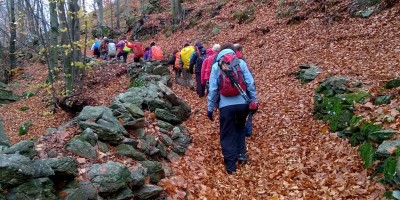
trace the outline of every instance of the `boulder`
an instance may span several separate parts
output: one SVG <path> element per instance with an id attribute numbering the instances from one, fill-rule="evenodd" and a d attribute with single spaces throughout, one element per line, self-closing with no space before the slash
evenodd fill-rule
<path id="1" fill-rule="evenodd" d="M 7 88 L 0 88 L 0 100 L 15 101 L 19 100 L 21 98 L 17 95 L 13 94 L 13 92 Z"/>
<path id="2" fill-rule="evenodd" d="M 58 198 L 52 193 L 53 187 L 53 182 L 48 178 L 38 178 L 40 179 L 35 179 L 29 180 L 18 186 L 14 188 L 10 189 L 6 196 L 6 199 L 33 199 L 40 199 L 53 200 L 57 200 Z"/>
<path id="3" fill-rule="evenodd" d="M 142 167 L 140 167 L 134 171 L 131 172 L 132 183 L 132 187 L 136 188 L 144 185 L 145 183 L 146 172 L 144 168 Z"/>
<path id="4" fill-rule="evenodd" d="M 161 120 L 157 120 L 157 124 L 159 127 L 168 131 L 171 131 L 174 127 L 173 125 L 167 122 Z"/>
<path id="5" fill-rule="evenodd" d="M 183 155 L 186 151 L 187 147 L 191 144 L 192 140 L 189 135 L 181 134 L 181 136 L 173 140 L 173 151 L 181 155 Z"/>
<path id="6" fill-rule="evenodd" d="M 400 147 L 400 139 L 395 139 L 397 140 L 393 140 L 383 141 L 383 143 L 379 145 L 377 151 L 376 150 L 376 155 L 379 157 L 387 157 L 393 154 L 398 147 Z"/>
<path id="7" fill-rule="evenodd" d="M 36 154 L 37 153 L 35 149 L 34 151 L 34 141 L 30 140 L 25 140 L 18 143 L 3 151 L 2 153 L 7 154 L 14 154 L 18 152 L 20 154 L 32 159 Z"/>
<path id="8" fill-rule="evenodd" d="M 0 145 L 9 147 L 10 145 L 11 147 L 11 144 L 7 135 L 4 130 L 3 123 L 0 119 Z M 0 151 L 1 153 L 1 148 Z"/>
<path id="9" fill-rule="evenodd" d="M 143 161 L 141 162 L 143 167 L 147 168 L 147 176 L 149 176 L 151 182 L 157 184 L 161 179 L 165 178 L 165 173 L 164 171 L 161 163 L 156 161 Z"/>
<path id="10" fill-rule="evenodd" d="M 79 126 L 83 129 L 85 129 L 89 128 L 95 131 L 96 134 L 98 135 L 99 139 L 107 143 L 109 143 L 115 145 L 120 144 L 120 143 L 123 139 L 123 134 L 119 131 L 118 130 L 111 127 L 106 126 L 91 122 L 79 122 Z"/>
<path id="11" fill-rule="evenodd" d="M 104 153 L 107 153 L 109 150 L 107 146 L 108 145 L 100 141 L 97 141 L 97 145 L 99 150 Z"/>
<path id="12" fill-rule="evenodd" d="M 95 159 L 97 156 L 96 150 L 94 148 L 90 143 L 79 139 L 77 137 L 79 137 L 80 136 L 75 137 L 71 140 L 65 145 L 65 149 L 78 155 L 85 158 L 91 159 Z"/>
<path id="13" fill-rule="evenodd" d="M 81 134 L 82 135 L 80 135 L 76 138 L 79 139 L 83 141 L 85 141 L 89 143 L 93 146 L 95 146 L 97 142 L 98 138 L 97 134 L 95 133 L 94 132 L 92 129 L 88 128 L 84 130 Z"/>
<path id="14" fill-rule="evenodd" d="M 152 185 L 144 185 L 139 189 L 134 191 L 134 195 L 136 198 L 136 199 L 140 200 L 157 199 L 157 198 L 161 193 L 163 190 L 163 188 L 158 186 Z"/>
<path id="15" fill-rule="evenodd" d="M 387 95 L 381 95 L 376 98 L 374 102 L 375 105 L 377 105 L 390 104 L 391 100 L 393 97 L 393 95 L 389 94 L 385 94 Z"/>
<path id="16" fill-rule="evenodd" d="M 400 79 L 398 78 L 396 79 L 392 79 L 387 82 L 384 87 L 387 89 L 390 89 L 395 88 L 400 86 Z"/>
<path id="17" fill-rule="evenodd" d="M 68 188 L 63 190 L 62 190 L 59 195 L 60 199 L 65 200 L 88 200 L 88 196 L 85 191 L 79 188 Z"/>
<path id="18" fill-rule="evenodd" d="M 171 162 L 180 158 L 180 156 L 176 153 L 173 151 L 172 151 L 168 154 L 167 159 Z"/>
<path id="19" fill-rule="evenodd" d="M 57 177 L 63 179 L 73 179 L 77 174 L 78 173 L 77 166 L 75 159 L 71 157 L 63 157 L 59 158 L 49 158 L 41 159 L 54 170 L 56 178 Z"/>
<path id="20" fill-rule="evenodd" d="M 32 167 L 32 163 L 30 159 L 24 156 L 17 154 L 13 154 L 9 155 L 5 154 L 0 154 L 0 184 L 1 184 L 3 188 L 8 188 L 11 186 L 19 185 L 23 183 L 32 177 L 34 173 L 34 169 Z"/>
<path id="21" fill-rule="evenodd" d="M 155 114 L 157 118 L 175 125 L 181 123 L 182 121 L 179 117 L 166 110 L 157 108 L 155 111 Z"/>
<path id="22" fill-rule="evenodd" d="M 127 156 L 139 161 L 147 160 L 146 159 L 146 155 L 138 151 L 133 147 L 130 145 L 124 144 L 120 144 L 122 145 L 117 146 L 117 154 Z"/>
<path id="23" fill-rule="evenodd" d="M 120 190 L 114 194 L 110 196 L 106 197 L 106 199 L 115 200 L 131 200 L 134 196 L 132 192 L 132 190 L 127 187 L 125 188 L 124 188 Z"/>
<path id="24" fill-rule="evenodd" d="M 173 141 L 169 136 L 165 134 L 161 134 L 161 138 L 163 142 L 166 146 L 172 146 L 173 145 Z"/>
<path id="25" fill-rule="evenodd" d="M 167 147 L 160 141 L 159 140 L 156 146 L 157 149 L 159 149 L 160 154 L 162 157 L 167 158 L 168 154 L 167 149 Z"/>
<path id="26" fill-rule="evenodd" d="M 34 171 L 33 174 L 33 178 L 42 178 L 50 176 L 55 175 L 54 171 L 47 163 L 42 160 L 36 160 L 32 163 L 32 167 Z"/>
<path id="27" fill-rule="evenodd" d="M 338 94 L 343 94 L 348 91 L 348 89 L 347 85 L 350 81 L 350 80 L 344 77 L 339 77 L 335 76 L 337 77 L 330 77 L 324 80 L 321 84 L 316 90 L 316 92 L 321 93 L 319 92 L 324 92 L 325 95 L 329 97 Z"/>
<path id="28" fill-rule="evenodd" d="M 302 64 L 304 65 L 300 65 L 300 71 L 299 71 L 294 74 L 297 78 L 301 80 L 302 83 L 307 83 L 315 79 L 319 73 L 320 71 L 320 69 L 316 66 L 312 64 L 310 65 L 306 65 Z"/>
<path id="29" fill-rule="evenodd" d="M 170 75 L 170 72 L 167 66 L 159 65 L 160 66 L 156 66 L 153 70 L 153 74 L 156 75 L 164 76 L 165 75 Z"/>
<path id="30" fill-rule="evenodd" d="M 181 131 L 179 127 L 174 127 L 172 131 L 171 139 L 174 140 L 182 136 L 183 134 L 182 135 Z"/>
<path id="31" fill-rule="evenodd" d="M 126 188 L 132 180 L 131 173 L 128 168 L 120 163 L 110 161 L 104 164 L 93 164 L 90 168 L 88 174 L 91 182 L 97 187 L 100 194 L 103 193 L 107 194 L 111 193 L 116 192 L 121 189 Z"/>
<path id="32" fill-rule="evenodd" d="M 88 200 L 97 200 L 97 193 L 96 189 L 93 184 L 89 181 L 81 181 L 79 184 L 79 188 L 83 191 L 85 195 Z"/>
<path id="33" fill-rule="evenodd" d="M 379 142 L 379 143 L 383 141 L 392 138 L 390 137 L 398 132 L 394 130 L 379 130 L 381 131 L 376 131 L 368 134 L 368 139 L 372 141 Z"/>
<path id="34" fill-rule="evenodd" d="M 145 129 L 143 128 L 138 128 L 140 129 L 136 129 L 134 132 L 136 137 L 139 138 L 143 138 L 145 135 Z"/>

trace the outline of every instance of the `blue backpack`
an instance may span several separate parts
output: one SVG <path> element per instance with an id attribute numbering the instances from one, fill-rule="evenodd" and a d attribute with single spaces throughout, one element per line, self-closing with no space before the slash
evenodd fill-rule
<path id="1" fill-rule="evenodd" d="M 96 49 L 99 49 L 101 42 L 101 40 L 97 40 L 94 45 L 95 50 Z"/>

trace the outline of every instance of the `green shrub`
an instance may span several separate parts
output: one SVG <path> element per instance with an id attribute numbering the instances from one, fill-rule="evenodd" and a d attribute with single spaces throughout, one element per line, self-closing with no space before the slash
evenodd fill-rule
<path id="1" fill-rule="evenodd" d="M 23 106 L 25 107 L 21 107 L 20 110 L 22 111 L 26 111 L 30 109 L 29 107 Z"/>
<path id="2" fill-rule="evenodd" d="M 19 135 L 21 136 L 26 134 L 29 130 L 29 129 L 32 125 L 32 121 L 28 121 L 26 122 L 21 126 L 19 128 Z"/>
<path id="3" fill-rule="evenodd" d="M 358 150 L 361 156 L 361 158 L 364 164 L 364 168 L 368 168 L 372 165 L 375 160 L 375 154 L 376 150 L 373 146 L 373 145 L 367 142 L 365 142 L 360 146 Z"/>
<path id="4" fill-rule="evenodd" d="M 256 10 L 254 6 L 252 5 L 250 5 L 243 10 L 237 11 L 234 13 L 233 18 L 235 20 L 240 24 L 245 23 L 251 23 L 255 18 L 255 16 L 254 15 Z"/>
<path id="5" fill-rule="evenodd" d="M 145 82 L 143 79 L 137 78 L 132 81 L 131 82 L 129 86 L 129 88 L 134 87 L 140 87 L 144 86 Z"/>

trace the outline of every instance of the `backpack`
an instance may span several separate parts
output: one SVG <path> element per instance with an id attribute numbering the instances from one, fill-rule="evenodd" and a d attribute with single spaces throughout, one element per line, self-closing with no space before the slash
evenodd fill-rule
<path id="1" fill-rule="evenodd" d="M 131 48 L 127 46 L 129 46 L 133 45 L 128 42 L 125 42 L 125 44 L 123 48 L 123 51 L 127 53 L 129 53 L 131 50 Z"/>
<path id="2" fill-rule="evenodd" d="M 152 46 L 151 49 L 152 60 L 162 60 L 163 58 L 163 53 L 160 47 L 156 46 Z"/>
<path id="3" fill-rule="evenodd" d="M 108 55 L 113 56 L 117 55 L 116 54 L 116 47 L 115 43 L 112 42 L 108 44 Z"/>
<path id="4" fill-rule="evenodd" d="M 229 66 L 229 70 L 225 71 L 224 72 L 221 68 L 220 75 L 219 85 L 220 87 L 220 94 L 227 97 L 239 95 L 240 93 L 239 89 L 234 85 L 234 82 L 235 82 L 240 86 L 243 91 L 246 91 L 247 87 L 246 86 L 241 68 L 239 64 L 238 64 L 234 66 Z M 232 83 L 231 79 L 232 77 L 234 81 Z M 236 55 L 235 57 L 234 55 L 235 59 L 237 59 Z"/>
<path id="5" fill-rule="evenodd" d="M 175 61 L 174 68 L 178 70 L 179 68 L 180 70 L 180 62 L 179 64 L 180 60 L 180 52 L 177 52 L 175 55 Z"/>
<path id="6" fill-rule="evenodd" d="M 213 62 L 214 59 L 216 55 L 213 55 L 208 57 L 203 61 L 203 64 L 205 66 L 201 66 L 204 67 L 204 78 L 207 82 L 209 80 L 212 66 Z"/>
<path id="7" fill-rule="evenodd" d="M 144 49 L 141 43 L 135 42 L 135 44 L 133 50 L 134 54 L 136 58 L 140 58 L 143 57 L 144 53 Z"/>
<path id="8" fill-rule="evenodd" d="M 193 52 L 195 51 L 193 46 L 188 46 L 184 48 L 183 48 L 180 53 L 183 65 L 183 69 L 189 69 L 190 63 L 190 59 Z"/>
<path id="9" fill-rule="evenodd" d="M 99 49 L 101 42 L 101 40 L 96 40 L 98 41 L 95 41 L 94 45 L 94 49 Z"/>
<path id="10" fill-rule="evenodd" d="M 196 66 L 195 71 L 197 73 L 201 73 L 202 65 L 206 57 L 206 55 L 201 55 L 197 58 L 196 62 Z"/>

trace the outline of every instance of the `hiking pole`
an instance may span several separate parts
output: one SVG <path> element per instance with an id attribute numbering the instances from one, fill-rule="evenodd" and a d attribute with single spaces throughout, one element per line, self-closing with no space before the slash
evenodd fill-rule
<path id="1" fill-rule="evenodd" d="M 232 71 L 229 70 L 225 71 L 223 70 L 226 75 L 227 75 L 231 82 L 239 91 L 241 95 L 245 100 L 248 104 L 250 101 L 250 100 L 246 93 L 242 88 L 237 82 L 234 78 L 232 74 Z M 228 73 L 229 72 L 231 73 Z"/>

